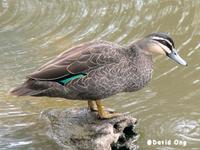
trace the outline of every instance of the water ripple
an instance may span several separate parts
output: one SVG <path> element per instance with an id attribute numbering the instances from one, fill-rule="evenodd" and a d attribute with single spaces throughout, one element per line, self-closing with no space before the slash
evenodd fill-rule
<path id="1" fill-rule="evenodd" d="M 187 140 L 191 144 L 188 149 L 193 148 L 199 148 L 200 134 L 199 107 L 199 85 L 200 81 L 199 74 L 200 66 L 199 59 L 200 55 L 199 51 L 200 47 L 199 39 L 200 31 L 200 15 L 199 11 L 200 1 L 180 0 L 168 0 L 164 1 L 152 0 L 148 1 L 140 0 L 117 0 L 113 1 L 103 0 L 87 0 L 83 1 L 79 0 L 18 0 L 12 1 L 0 0 L 0 9 L 0 67 L 3 71 L 0 72 L 1 82 L 0 95 L 0 117 L 1 121 L 0 136 L 1 140 L 0 147 L 19 149 L 28 146 L 38 149 L 58 149 L 53 142 L 49 142 L 37 118 L 38 112 L 47 107 L 59 107 L 63 106 L 64 100 L 49 100 L 43 101 L 32 99 L 28 101 L 31 98 L 11 98 L 5 94 L 10 88 L 15 86 L 16 83 L 20 83 L 23 78 L 33 70 L 50 59 L 54 56 L 73 45 L 86 41 L 97 39 L 101 39 L 113 41 L 122 44 L 127 44 L 152 32 L 168 32 L 172 35 L 179 53 L 188 61 L 190 67 L 182 68 L 162 57 L 156 57 L 155 62 L 155 66 L 154 79 L 149 87 L 140 92 L 128 94 L 120 94 L 111 98 L 108 104 L 122 112 L 128 111 L 136 117 L 140 119 L 140 125 L 146 138 L 154 136 L 157 138 L 175 137 Z M 145 147 L 144 142 L 141 146 Z"/>

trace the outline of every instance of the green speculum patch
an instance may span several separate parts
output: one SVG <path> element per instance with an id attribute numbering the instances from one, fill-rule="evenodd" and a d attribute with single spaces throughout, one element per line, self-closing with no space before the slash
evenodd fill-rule
<path id="1" fill-rule="evenodd" d="M 56 82 L 61 83 L 59 84 L 65 85 L 69 83 L 71 81 L 85 76 L 87 74 L 81 73 L 77 74 L 70 74 L 60 79 L 57 79 Z"/>

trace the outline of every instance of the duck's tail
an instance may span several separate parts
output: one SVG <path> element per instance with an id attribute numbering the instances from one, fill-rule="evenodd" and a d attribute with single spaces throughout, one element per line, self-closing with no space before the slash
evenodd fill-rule
<path id="1" fill-rule="evenodd" d="M 49 88 L 50 87 L 44 84 L 40 84 L 37 80 L 31 79 L 29 79 L 22 84 L 16 88 L 12 89 L 10 92 L 11 95 L 22 96 L 37 96 L 41 94 L 43 92 Z"/>

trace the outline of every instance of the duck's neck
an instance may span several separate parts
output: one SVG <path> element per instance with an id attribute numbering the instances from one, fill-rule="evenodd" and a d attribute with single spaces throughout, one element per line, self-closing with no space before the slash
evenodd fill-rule
<path id="1" fill-rule="evenodd" d="M 127 56 L 129 59 L 130 69 L 132 66 L 132 71 L 131 73 L 133 74 L 127 84 L 129 88 L 125 90 L 128 91 L 132 91 L 140 89 L 146 85 L 149 81 L 151 79 L 153 68 L 153 64 L 151 52 L 150 54 L 146 49 L 148 45 L 145 45 L 145 42 L 137 41 L 138 42 L 131 43 L 131 44 L 127 46 L 128 55 Z M 137 77 L 137 82 L 135 79 L 135 74 Z M 138 88 L 135 88 L 136 87 Z"/>
<path id="2" fill-rule="evenodd" d="M 130 54 L 137 55 L 146 55 L 148 57 L 152 57 L 152 54 L 150 50 L 151 46 L 151 44 L 148 40 L 142 39 L 143 40 L 139 40 L 130 44 L 129 44 L 127 48 L 128 48 Z"/>
<path id="3" fill-rule="evenodd" d="M 140 68 L 145 70 L 145 68 L 149 70 L 151 70 L 153 66 L 152 54 L 149 50 L 150 46 L 150 43 L 147 41 L 141 40 L 139 40 L 129 45 L 128 46 L 128 53 L 131 63 L 132 63 Z"/>

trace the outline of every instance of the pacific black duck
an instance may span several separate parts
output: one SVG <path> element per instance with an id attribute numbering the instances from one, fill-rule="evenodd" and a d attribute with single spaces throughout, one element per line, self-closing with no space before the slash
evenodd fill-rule
<path id="1" fill-rule="evenodd" d="M 182 65 L 188 65 L 176 52 L 173 40 L 168 34 L 162 33 L 153 33 L 127 46 L 121 46 L 112 42 L 102 41 L 95 41 L 87 42 L 69 49 L 65 51 L 52 60 L 48 62 L 31 74 L 27 76 L 27 80 L 23 84 L 11 91 L 13 95 L 23 96 L 27 95 L 34 96 L 40 96 L 59 97 L 76 100 L 87 100 L 89 108 L 92 110 L 97 110 L 101 119 L 110 118 L 115 116 L 118 114 L 105 111 L 104 110 L 100 100 L 121 92 L 133 92 L 141 89 L 148 83 L 151 78 L 153 69 L 152 54 L 156 53 L 167 56 Z"/>

